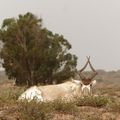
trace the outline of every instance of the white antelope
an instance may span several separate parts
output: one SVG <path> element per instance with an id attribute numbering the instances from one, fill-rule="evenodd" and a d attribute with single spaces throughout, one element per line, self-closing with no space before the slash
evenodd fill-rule
<path id="1" fill-rule="evenodd" d="M 19 98 L 19 100 L 23 100 L 25 99 L 29 101 L 30 101 L 34 99 L 38 101 L 38 102 L 41 101 L 51 101 L 57 99 L 63 99 L 70 100 L 74 98 L 74 97 L 90 95 L 91 93 L 91 88 L 96 82 L 96 80 L 92 80 L 93 77 L 86 78 L 81 72 L 85 69 L 88 63 L 90 64 L 90 66 L 95 73 L 94 75 L 94 77 L 96 73 L 91 64 L 89 60 L 89 57 L 88 60 L 86 64 L 80 72 L 80 76 L 82 80 L 80 81 L 81 80 L 76 80 L 72 79 L 72 80 L 67 82 L 55 85 L 38 86 L 34 86 L 28 89 L 22 94 L 21 95 Z"/>
<path id="2" fill-rule="evenodd" d="M 77 80 L 74 80 L 60 84 L 56 85 L 39 86 L 34 86 L 28 89 L 23 93 L 21 95 L 19 98 L 19 100 L 23 100 L 25 99 L 29 101 L 34 100 L 32 99 L 39 101 L 51 101 L 57 99 L 65 99 L 70 100 L 75 97 L 80 96 L 85 96 L 90 94 L 91 92 L 91 88 L 96 82 L 96 80 L 92 81 L 90 84 L 86 85 L 81 81 Z"/>

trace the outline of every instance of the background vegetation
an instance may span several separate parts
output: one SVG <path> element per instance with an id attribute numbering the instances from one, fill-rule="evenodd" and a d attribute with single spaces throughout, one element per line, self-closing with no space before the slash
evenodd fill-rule
<path id="1" fill-rule="evenodd" d="M 10 79 L 15 79 L 16 84 L 19 85 L 26 85 L 30 86 L 35 85 L 39 83 L 46 84 L 44 83 L 51 84 L 52 84 L 53 80 L 57 83 L 63 82 L 66 79 L 74 75 L 74 72 L 76 68 L 77 62 L 77 56 L 73 55 L 68 52 L 71 48 L 72 47 L 70 43 L 61 35 L 57 34 L 53 34 L 51 31 L 46 28 L 43 27 L 42 23 L 42 19 L 37 18 L 36 16 L 31 13 L 27 13 L 24 15 L 19 15 L 18 18 L 8 18 L 3 21 L 3 24 L 0 30 L 0 39 L 3 43 L 3 47 L 1 51 L 0 56 L 3 61 L 3 67 L 4 67 L 7 74 Z"/>

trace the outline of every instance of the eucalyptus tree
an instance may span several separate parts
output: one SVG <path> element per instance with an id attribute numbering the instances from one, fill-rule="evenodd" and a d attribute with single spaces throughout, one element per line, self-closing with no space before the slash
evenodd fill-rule
<path id="1" fill-rule="evenodd" d="M 71 44 L 61 35 L 57 34 L 55 34 L 43 26 L 42 21 L 42 19 L 40 19 L 33 14 L 31 13 L 27 13 L 24 15 L 19 15 L 18 18 L 8 18 L 4 20 L 2 26 L 0 30 L 0 39 L 3 43 L 3 47 L 0 53 L 0 57 L 4 60 L 3 65 L 7 74 L 10 79 L 15 79 L 17 85 L 22 85 L 26 84 L 29 86 L 35 85 L 39 83 L 46 83 L 46 82 L 50 84 L 55 80 L 57 82 L 61 82 L 66 79 L 73 75 L 76 68 L 77 61 L 77 57 L 68 52 L 71 48 Z"/>

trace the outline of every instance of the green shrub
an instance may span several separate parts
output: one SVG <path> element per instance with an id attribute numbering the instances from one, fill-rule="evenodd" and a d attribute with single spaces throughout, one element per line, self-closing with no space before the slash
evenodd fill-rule
<path id="1" fill-rule="evenodd" d="M 18 107 L 19 119 L 22 120 L 49 120 L 53 117 L 55 113 L 71 114 L 75 114 L 74 115 L 78 113 L 78 109 L 76 105 L 72 102 L 66 102 L 62 100 L 56 100 L 52 102 L 48 102 L 44 103 L 43 102 L 37 103 L 34 101 L 28 102 L 26 101 L 18 103 Z"/>
<path id="2" fill-rule="evenodd" d="M 52 104 L 55 111 L 60 112 L 66 114 L 76 114 L 78 112 L 78 108 L 77 107 L 74 103 L 75 102 L 70 101 L 68 102 L 69 101 L 59 100 L 55 100 Z"/>
<path id="3" fill-rule="evenodd" d="M 112 101 L 108 98 L 100 96 L 96 97 L 92 96 L 87 97 L 89 96 L 87 96 L 82 98 L 77 98 L 76 101 L 76 105 L 79 106 L 90 106 L 97 107 L 101 107 L 105 106 L 111 102 Z"/>
<path id="4" fill-rule="evenodd" d="M 29 102 L 29 103 L 26 101 L 19 103 L 19 105 L 17 106 L 19 106 L 18 110 L 19 114 L 19 119 L 22 120 L 47 120 L 51 119 L 52 115 L 53 109 L 50 103 L 37 103 L 34 101 Z"/>
<path id="5" fill-rule="evenodd" d="M 23 89 L 19 88 L 15 87 L 17 88 L 3 88 L 5 89 L 2 88 L 0 92 L 0 107 L 4 106 L 5 105 L 9 105 L 16 104 L 17 100 L 19 96 L 23 91 Z"/>

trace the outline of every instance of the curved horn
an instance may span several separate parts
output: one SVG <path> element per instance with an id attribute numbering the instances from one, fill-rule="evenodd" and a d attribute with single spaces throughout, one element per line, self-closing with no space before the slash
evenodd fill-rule
<path id="1" fill-rule="evenodd" d="M 92 80 L 97 74 L 97 72 L 93 67 L 90 61 L 90 57 L 88 58 L 87 56 L 88 62 L 89 64 L 92 71 L 93 71 L 93 75 L 92 73 L 91 77 L 88 78 Z"/>
<path id="2" fill-rule="evenodd" d="M 79 70 L 79 75 L 81 79 L 81 80 L 85 80 L 86 78 L 82 72 L 84 71 L 87 66 L 89 62 L 90 57 L 87 57 L 88 60 L 81 70 Z"/>

